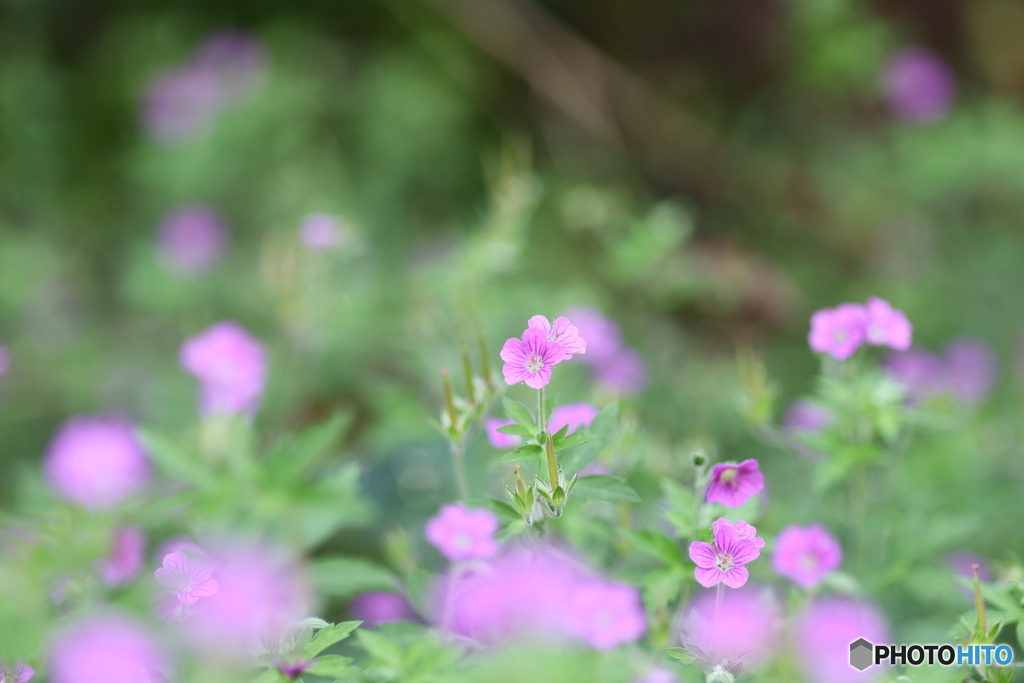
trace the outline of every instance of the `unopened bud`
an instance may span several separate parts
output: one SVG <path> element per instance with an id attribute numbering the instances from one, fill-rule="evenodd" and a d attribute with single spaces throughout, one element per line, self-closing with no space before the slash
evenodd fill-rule
<path id="1" fill-rule="evenodd" d="M 697 449 L 690 454 L 690 461 L 694 468 L 699 468 L 704 467 L 708 461 L 708 457 L 703 449 Z"/>

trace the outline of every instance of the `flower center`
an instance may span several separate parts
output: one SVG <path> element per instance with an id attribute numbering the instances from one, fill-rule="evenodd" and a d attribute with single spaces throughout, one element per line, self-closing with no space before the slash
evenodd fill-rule
<path id="1" fill-rule="evenodd" d="M 453 540 L 456 547 L 462 550 L 467 550 L 471 548 L 473 541 L 469 534 L 461 533 L 455 536 Z"/>
<path id="2" fill-rule="evenodd" d="M 810 553 L 804 553 L 800 558 L 799 565 L 800 563 L 801 568 L 807 570 L 816 569 L 818 565 L 818 561 L 816 556 Z"/>
<path id="3" fill-rule="evenodd" d="M 840 330 L 835 332 L 834 337 L 834 341 L 841 344 L 846 342 L 848 338 L 848 333 L 844 330 Z"/>
<path id="4" fill-rule="evenodd" d="M 527 360 L 525 364 L 526 369 L 532 373 L 538 372 L 544 365 L 543 359 L 536 355 L 530 355 Z"/>
<path id="5" fill-rule="evenodd" d="M 738 474 L 738 470 L 735 468 L 727 468 L 722 471 L 720 477 L 720 482 L 727 484 L 735 484 Z"/>
<path id="6" fill-rule="evenodd" d="M 716 566 L 720 571 L 725 571 L 732 568 L 733 564 L 731 555 L 727 554 L 719 554 L 717 557 Z"/>

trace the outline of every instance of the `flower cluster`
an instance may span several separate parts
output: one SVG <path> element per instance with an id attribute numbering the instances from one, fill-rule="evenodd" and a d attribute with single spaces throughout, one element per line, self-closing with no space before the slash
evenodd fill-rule
<path id="1" fill-rule="evenodd" d="M 689 556 L 696 565 L 695 578 L 703 587 L 710 587 L 722 583 L 732 588 L 739 588 L 747 582 L 749 573 L 745 565 L 758 558 L 765 541 L 756 535 L 756 528 L 743 521 L 732 522 L 724 518 L 720 518 L 712 525 L 713 543 L 697 541 L 689 545 Z"/>
<path id="2" fill-rule="evenodd" d="M 941 354 L 931 353 L 917 348 L 891 354 L 885 359 L 884 364 L 887 374 L 907 387 L 911 401 L 916 402 L 939 395 L 950 395 L 966 406 L 976 405 L 989 395 L 996 381 L 997 365 L 996 357 L 991 348 L 979 341 L 967 339 L 958 339 L 950 343 Z"/>
<path id="3" fill-rule="evenodd" d="M 828 573 L 838 568 L 842 560 L 842 549 L 838 541 L 821 525 L 815 524 L 806 527 L 790 526 L 782 530 L 776 540 L 772 563 L 773 569 L 779 574 L 787 577 L 803 588 L 812 588 L 818 585 Z"/>
<path id="4" fill-rule="evenodd" d="M 808 344 L 813 351 L 827 354 L 838 360 L 846 360 L 863 344 L 874 346 L 885 346 L 902 351 L 910 347 L 913 327 L 905 314 L 880 298 L 870 297 L 865 305 L 854 303 L 844 303 L 835 307 L 818 310 L 811 317 Z"/>
<path id="5" fill-rule="evenodd" d="M 187 340 L 182 346 L 180 352 L 180 361 L 182 368 L 199 379 L 201 386 L 200 409 L 203 414 L 219 413 L 234 414 L 242 413 L 252 415 L 257 411 L 264 388 L 267 364 L 265 349 L 261 343 L 235 322 L 225 321 L 215 324 L 202 333 Z"/>
<path id="6" fill-rule="evenodd" d="M 450 504 L 442 507 L 438 515 L 428 521 L 425 528 L 425 537 L 432 544 L 447 558 L 454 561 L 487 559 L 497 555 L 499 548 L 493 534 L 498 530 L 499 522 L 494 513 L 484 509 L 471 510 L 457 504 Z"/>
<path id="7" fill-rule="evenodd" d="M 586 350 L 586 342 L 580 335 L 578 330 L 567 318 L 559 317 L 552 324 L 544 316 L 533 316 L 528 322 L 528 327 L 521 338 L 511 338 L 506 341 L 499 356 L 505 361 L 503 368 L 504 379 L 510 385 L 522 382 L 533 389 L 541 389 L 549 383 L 553 366 L 578 354 L 584 354 Z"/>
<path id="8" fill-rule="evenodd" d="M 647 374 L 643 359 L 638 352 L 623 342 L 621 330 L 617 323 L 593 307 L 576 307 L 565 311 L 565 316 L 574 321 L 580 333 L 587 341 L 587 354 L 582 360 L 593 370 L 595 378 L 600 386 L 615 394 L 624 395 L 634 395 L 643 390 L 647 383 Z"/>

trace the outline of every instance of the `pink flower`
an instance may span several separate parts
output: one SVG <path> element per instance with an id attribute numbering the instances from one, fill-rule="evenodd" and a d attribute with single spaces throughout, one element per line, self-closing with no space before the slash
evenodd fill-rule
<path id="1" fill-rule="evenodd" d="M 5 374 L 9 368 L 10 360 L 9 354 L 5 347 L 0 346 L 0 375 Z"/>
<path id="2" fill-rule="evenodd" d="M 162 568 L 156 570 L 155 575 L 157 581 L 174 592 L 180 604 L 185 605 L 192 605 L 201 597 L 208 597 L 217 593 L 219 588 L 218 583 L 212 576 L 212 570 L 200 563 L 193 562 L 184 552 L 179 550 L 165 556 Z"/>
<path id="3" fill-rule="evenodd" d="M 724 518 L 720 518 L 713 525 L 714 543 L 694 542 L 689 546 L 689 557 L 696 563 L 695 577 L 702 586 L 711 587 L 721 582 L 732 588 L 738 588 L 744 585 L 750 575 L 744 565 L 758 558 L 765 541 L 756 536 L 756 528 L 739 520 L 735 524 Z"/>
<path id="4" fill-rule="evenodd" d="M 115 531 L 112 547 L 107 557 L 101 564 L 101 569 L 105 582 L 110 586 L 118 584 L 135 576 L 141 568 L 145 552 L 146 538 L 142 530 L 136 527 L 125 527 Z"/>
<path id="5" fill-rule="evenodd" d="M 991 348 L 979 341 L 968 339 L 959 339 L 950 343 L 944 351 L 945 377 L 946 386 L 953 395 L 967 405 L 976 405 L 991 393 L 997 374 L 997 360 Z"/>
<path id="6" fill-rule="evenodd" d="M 219 84 L 224 99 L 228 101 L 242 100 L 252 95 L 262 83 L 267 66 L 267 55 L 263 44 L 252 36 L 242 31 L 230 29 L 217 32 L 207 37 L 197 49 L 194 61 L 195 65 L 213 75 Z"/>
<path id="7" fill-rule="evenodd" d="M 878 676 L 877 668 L 858 671 L 849 665 L 849 645 L 861 637 L 873 643 L 889 643 L 888 630 L 884 618 L 874 606 L 868 603 L 842 599 L 825 599 L 813 603 L 796 625 L 797 659 L 809 680 L 819 683 L 853 683 L 871 680 Z"/>
<path id="8" fill-rule="evenodd" d="M 887 375 L 904 385 L 908 389 L 910 401 L 915 402 L 941 394 L 945 389 L 945 368 L 942 359 L 936 355 L 919 349 L 912 349 L 889 354 L 882 363 Z"/>
<path id="9" fill-rule="evenodd" d="M 551 377 L 551 368 L 563 359 L 564 351 L 558 343 L 547 339 L 543 331 L 535 328 L 529 328 L 524 333 L 522 339 L 509 338 L 501 350 L 500 357 L 504 360 L 503 373 L 506 383 L 512 385 L 522 381 L 532 388 L 539 389 L 547 385 Z"/>
<path id="10" fill-rule="evenodd" d="M 809 348 L 818 353 L 826 353 L 838 360 L 847 360 L 865 340 L 867 323 L 867 309 L 860 304 L 844 303 L 833 309 L 828 308 L 820 309 L 811 316 L 811 327 L 808 337 Z"/>
<path id="11" fill-rule="evenodd" d="M 573 320 L 580 336 L 586 340 L 586 354 L 583 362 L 593 365 L 602 365 L 616 355 L 621 346 L 621 331 L 618 325 L 612 320 L 593 307 L 575 307 L 565 311 L 564 315 L 569 319 Z"/>
<path id="12" fill-rule="evenodd" d="M 415 621 L 418 616 L 406 597 L 400 593 L 388 591 L 369 591 L 357 595 L 349 604 L 349 608 L 352 618 L 363 622 L 363 627 L 372 627 L 382 623 L 388 623 L 406 621 Z"/>
<path id="13" fill-rule="evenodd" d="M 578 476 L 583 477 L 593 475 L 606 475 L 611 474 L 611 471 L 603 464 L 599 461 L 592 461 L 583 467 L 579 472 Z"/>
<path id="14" fill-rule="evenodd" d="M 607 650 L 640 638 L 646 630 L 646 616 L 640 602 L 639 591 L 631 585 L 598 581 L 589 581 L 576 585 L 570 595 L 568 607 L 569 630 L 597 650 Z"/>
<path id="15" fill-rule="evenodd" d="M 789 578 L 802 588 L 812 588 L 818 585 L 827 574 L 840 566 L 842 559 L 842 549 L 837 540 L 821 525 L 815 524 L 806 527 L 794 526 L 787 527 L 777 536 L 772 562 L 773 569 L 779 574 Z"/>
<path id="16" fill-rule="evenodd" d="M 33 678 L 35 671 L 32 667 L 20 661 L 18 661 L 13 670 L 9 670 L 0 665 L 0 683 L 26 683 Z"/>
<path id="17" fill-rule="evenodd" d="M 806 400 L 798 400 L 791 405 L 785 415 L 783 422 L 785 429 L 791 432 L 809 434 L 817 433 L 832 423 L 835 417 L 831 410 Z"/>
<path id="18" fill-rule="evenodd" d="M 60 632 L 51 642 L 49 671 L 51 683 L 149 683 L 162 677 L 167 663 L 156 641 L 142 626 L 127 618 L 111 614 L 91 617 L 80 621 Z"/>
<path id="19" fill-rule="evenodd" d="M 111 416 L 89 416 L 72 418 L 63 423 L 49 445 L 43 466 L 49 484 L 63 497 L 86 508 L 95 509 L 109 508 L 146 486 L 150 472 L 149 460 L 135 436 L 133 425 L 123 418 Z"/>
<path id="20" fill-rule="evenodd" d="M 139 117 L 150 136 L 159 144 L 169 146 L 177 145 L 208 131 L 222 100 L 222 90 L 215 76 L 208 70 L 192 64 L 165 70 L 152 80 L 142 98 L 139 108 Z"/>
<path id="21" fill-rule="evenodd" d="M 595 368 L 596 379 L 601 386 L 607 390 L 619 395 L 634 395 L 639 393 L 646 387 L 648 379 L 643 357 L 636 351 L 630 348 L 622 348 L 613 356 Z"/>
<path id="22" fill-rule="evenodd" d="M 743 667 L 750 668 L 763 663 L 771 657 L 781 634 L 781 622 L 780 609 L 771 596 L 748 587 L 725 593 L 716 614 L 716 592 L 706 591 L 695 599 L 683 622 L 681 636 L 684 646 L 707 667 L 719 665 L 735 674 Z"/>
<path id="23" fill-rule="evenodd" d="M 258 407 L 265 384 L 267 364 L 266 353 L 262 344 L 237 323 L 227 321 L 214 324 L 204 332 L 189 339 L 182 345 L 179 356 L 180 364 L 186 371 L 198 378 L 201 384 L 201 395 L 200 408 L 202 413 L 244 413 L 252 415 Z"/>
<path id="24" fill-rule="evenodd" d="M 673 673 L 663 668 L 656 667 L 649 670 L 642 676 L 633 680 L 631 683 L 677 683 L 678 679 Z"/>
<path id="25" fill-rule="evenodd" d="M 894 54 L 886 64 L 881 77 L 881 85 L 885 99 L 893 115 L 909 123 L 924 124 L 934 124 L 946 118 L 952 106 L 956 89 L 955 77 L 948 65 L 932 51 L 922 47 L 906 47 Z"/>
<path id="26" fill-rule="evenodd" d="M 599 412 L 597 407 L 588 403 L 577 403 L 575 404 L 566 404 L 555 407 L 551 412 L 549 423 L 550 432 L 554 434 L 560 431 L 563 427 L 568 426 L 567 434 L 571 434 L 581 427 L 588 427 Z"/>
<path id="27" fill-rule="evenodd" d="M 894 308 L 887 302 L 877 297 L 869 297 L 866 304 L 867 318 L 867 324 L 865 333 L 867 343 L 874 346 L 887 346 L 900 351 L 905 351 L 910 347 L 912 336 L 912 326 L 907 317 L 902 311 Z"/>
<path id="28" fill-rule="evenodd" d="M 739 507 L 746 503 L 750 497 L 762 491 L 764 487 L 764 475 L 760 472 L 758 461 L 754 459 L 748 459 L 738 464 L 734 463 L 724 463 L 716 464 L 712 470 L 711 481 L 706 494 L 706 501 L 720 503 L 728 507 Z"/>
<path id="29" fill-rule="evenodd" d="M 324 213 L 314 213 L 305 217 L 300 226 L 300 240 L 305 247 L 311 251 L 327 251 L 337 247 L 341 240 L 341 234 L 337 217 Z"/>
<path id="30" fill-rule="evenodd" d="M 499 524 L 498 517 L 488 510 L 482 509 L 471 510 L 456 504 L 449 504 L 442 507 L 438 515 L 428 521 L 425 528 L 426 539 L 451 561 L 482 559 L 487 559 L 497 554 L 499 547 L 494 538 L 494 533 L 498 530 Z"/>
<path id="31" fill-rule="evenodd" d="M 200 275 L 210 270 L 223 256 L 228 246 L 229 236 L 226 226 L 219 214 L 212 208 L 206 205 L 194 204 L 180 207 L 170 212 L 162 219 L 159 229 L 158 239 L 159 257 L 166 270 L 190 277 Z"/>
<path id="32" fill-rule="evenodd" d="M 537 315 L 528 320 L 528 329 L 537 329 L 543 332 L 548 340 L 556 342 L 562 349 L 563 355 L 559 360 L 569 360 L 576 354 L 586 354 L 586 342 L 580 335 L 578 330 L 566 317 L 558 317 L 552 325 L 545 316 Z"/>
<path id="33" fill-rule="evenodd" d="M 491 446 L 497 449 L 506 450 L 518 448 L 522 441 L 521 437 L 514 435 L 502 433 L 496 430 L 516 423 L 512 419 L 492 418 L 485 420 L 485 430 L 487 438 Z"/>

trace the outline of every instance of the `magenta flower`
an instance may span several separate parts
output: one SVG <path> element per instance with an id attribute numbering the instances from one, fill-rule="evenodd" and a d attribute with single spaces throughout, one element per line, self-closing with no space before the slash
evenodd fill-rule
<path id="1" fill-rule="evenodd" d="M 739 507 L 746 503 L 750 497 L 762 491 L 764 487 L 764 475 L 760 472 L 758 460 L 748 459 L 738 464 L 734 463 L 721 463 L 714 466 L 705 499 L 708 502 L 717 502 L 729 507 Z"/>
<path id="2" fill-rule="evenodd" d="M 122 417 L 108 416 L 87 416 L 68 419 L 63 423 L 49 445 L 43 466 L 48 483 L 63 497 L 86 508 L 95 509 L 109 508 L 146 486 L 150 472 L 150 465 L 146 454 L 136 438 L 133 425 Z"/>
<path id="3" fill-rule="evenodd" d="M 733 523 L 723 517 L 713 524 L 714 543 L 694 542 L 689 545 L 689 557 L 696 563 L 695 578 L 703 587 L 711 587 L 721 582 L 732 588 L 739 588 L 747 582 L 749 573 L 744 565 L 758 558 L 765 541 L 756 536 L 756 529 L 745 522 L 739 521 Z"/>
<path id="4" fill-rule="evenodd" d="M 959 339 L 950 343 L 946 348 L 943 355 L 945 370 L 945 382 L 948 389 L 954 396 L 967 405 L 974 405 L 980 402 L 990 394 L 995 383 L 997 372 L 997 360 L 991 348 L 979 341 L 968 339 Z"/>
<path id="5" fill-rule="evenodd" d="M 852 683 L 871 680 L 878 676 L 877 667 L 860 672 L 849 665 L 849 644 L 862 637 L 873 643 L 890 643 L 886 622 L 878 610 L 868 603 L 842 599 L 827 599 L 814 602 L 800 619 L 795 630 L 798 660 L 808 679 L 820 683 Z"/>
<path id="6" fill-rule="evenodd" d="M 568 607 L 568 623 L 571 633 L 587 642 L 590 646 L 598 650 L 608 650 L 625 643 L 635 641 L 643 635 L 646 629 L 646 616 L 640 601 L 639 590 L 627 584 L 589 581 L 576 585 L 570 595 Z"/>
<path id="7" fill-rule="evenodd" d="M 174 592 L 181 605 L 193 605 L 200 597 L 208 597 L 217 593 L 219 588 L 218 582 L 212 578 L 212 569 L 189 558 L 184 552 L 179 550 L 165 556 L 162 568 L 156 570 L 155 575 L 157 581 Z"/>
<path id="8" fill-rule="evenodd" d="M 936 123 L 946 118 L 952 106 L 956 89 L 955 77 L 948 65 L 932 51 L 921 47 L 907 47 L 894 54 L 886 64 L 881 76 L 881 87 L 886 101 L 894 116 L 909 123 L 926 124 Z"/>
<path id="9" fill-rule="evenodd" d="M 648 379 L 645 364 L 642 356 L 632 348 L 622 348 L 613 356 L 599 365 L 595 365 L 595 373 L 598 383 L 605 389 L 615 394 L 628 396 L 638 394 L 646 387 Z"/>
<path id="10" fill-rule="evenodd" d="M 311 251 L 319 252 L 331 250 L 338 246 L 341 241 L 341 232 L 337 217 L 324 213 L 313 213 L 304 218 L 299 229 L 301 243 Z"/>
<path id="11" fill-rule="evenodd" d="M 194 61 L 195 66 L 213 75 L 218 83 L 224 99 L 230 102 L 247 99 L 262 85 L 267 67 L 268 58 L 263 44 L 253 36 L 238 30 L 223 30 L 208 36 L 197 49 Z"/>
<path id="12" fill-rule="evenodd" d="M 829 409 L 806 400 L 796 400 L 788 409 L 783 420 L 784 428 L 788 431 L 798 433 L 811 434 L 818 433 L 834 421 L 834 413 Z"/>
<path id="13" fill-rule="evenodd" d="M 887 346 L 900 351 L 905 351 L 910 347 L 912 336 L 912 326 L 907 317 L 902 311 L 894 308 L 886 301 L 877 297 L 868 297 L 866 308 L 867 313 L 866 338 L 867 343 L 874 346 Z"/>
<path id="14" fill-rule="evenodd" d="M 491 511 L 484 509 L 471 510 L 457 504 L 447 504 L 442 507 L 438 515 L 428 520 L 425 529 L 426 539 L 433 545 L 448 559 L 454 561 L 492 558 L 498 553 L 499 547 L 494 538 L 494 533 L 498 530 L 499 524 L 498 518 Z"/>
<path id="15" fill-rule="evenodd" d="M 160 223 L 158 237 L 159 258 L 167 271 L 190 277 L 198 276 L 207 272 L 222 259 L 230 239 L 226 225 L 218 213 L 211 207 L 199 203 L 180 207 L 166 214 Z"/>
<path id="16" fill-rule="evenodd" d="M 26 683 L 34 677 L 35 671 L 32 667 L 18 660 L 13 670 L 9 670 L 0 665 L 0 683 Z"/>
<path id="17" fill-rule="evenodd" d="M 596 366 L 603 365 L 619 352 L 622 345 L 620 328 L 615 322 L 593 307 L 576 307 L 565 311 L 564 316 L 574 322 L 580 336 L 586 340 L 586 353 L 583 362 Z"/>
<path id="18" fill-rule="evenodd" d="M 257 410 L 265 384 L 267 365 L 266 353 L 262 344 L 237 323 L 230 321 L 215 323 L 204 332 L 189 339 L 182 345 L 179 356 L 180 364 L 186 371 L 198 378 L 201 384 L 200 410 L 203 414 L 218 413 L 245 413 L 251 415 Z"/>
<path id="19" fill-rule="evenodd" d="M 198 136 L 208 130 L 221 103 L 223 93 L 216 77 L 209 70 L 191 65 L 165 70 L 153 79 L 143 96 L 139 109 L 139 116 L 144 127 L 153 139 L 159 144 L 170 146 L 176 145 Z"/>
<path id="20" fill-rule="evenodd" d="M 146 540 L 145 534 L 137 527 L 125 527 L 115 531 L 111 549 L 107 557 L 101 564 L 101 570 L 104 580 L 109 587 L 132 578 L 139 572 L 143 563 L 145 550 Z"/>
<path id="21" fill-rule="evenodd" d="M 524 332 L 522 339 L 512 338 L 508 339 L 501 350 L 500 357 L 504 360 L 503 375 L 508 385 L 524 382 L 531 388 L 540 389 L 549 383 L 551 376 L 551 368 L 563 359 L 564 351 L 559 343 L 547 339 L 543 330 L 531 328 Z"/>
<path id="22" fill-rule="evenodd" d="M 790 579 L 803 588 L 812 588 L 818 585 L 827 574 L 840 566 L 842 559 L 842 549 L 837 540 L 821 525 L 815 524 L 806 527 L 794 526 L 787 527 L 777 536 L 772 562 L 773 569 L 779 574 Z"/>
<path id="23" fill-rule="evenodd" d="M 144 627 L 124 617 L 110 614 L 92 617 L 77 623 L 59 633 L 53 640 L 50 647 L 49 680 L 53 683 L 147 683 L 162 679 L 167 663 L 156 641 Z"/>
<path id="24" fill-rule="evenodd" d="M 502 433 L 496 430 L 516 423 L 512 419 L 492 418 L 485 419 L 485 432 L 488 440 L 491 446 L 497 449 L 506 450 L 518 448 L 522 441 L 521 437 L 514 435 Z"/>
<path id="25" fill-rule="evenodd" d="M 530 318 L 528 322 L 528 329 L 537 329 L 543 332 L 548 340 L 556 342 L 562 348 L 563 354 L 559 360 L 567 360 L 578 354 L 586 354 L 586 341 L 581 337 L 577 328 L 565 317 L 558 317 L 552 325 L 545 316 L 538 315 Z"/>
<path id="26" fill-rule="evenodd" d="M 599 412 L 597 407 L 588 403 L 577 403 L 560 405 L 552 409 L 549 422 L 549 429 L 553 434 L 568 426 L 567 434 L 571 434 L 582 427 L 588 427 Z"/>
<path id="27" fill-rule="evenodd" d="M 812 315 L 810 323 L 811 327 L 808 337 L 809 348 L 818 353 L 826 353 L 838 360 L 847 360 L 865 340 L 868 314 L 864 306 L 852 303 L 843 303 L 836 307 L 820 309 Z"/>
<path id="28" fill-rule="evenodd" d="M 400 593 L 388 591 L 368 591 L 355 596 L 349 604 L 349 608 L 352 618 L 363 622 L 363 627 L 372 627 L 382 623 L 413 621 L 417 620 L 417 614 L 405 596 Z"/>
<path id="29" fill-rule="evenodd" d="M 781 635 L 782 620 L 779 607 L 770 595 L 749 587 L 725 593 L 716 611 L 717 598 L 715 592 L 707 591 L 698 596 L 684 618 L 681 631 L 681 639 L 687 650 L 697 657 L 706 668 L 719 666 L 735 675 L 742 668 L 756 667 L 771 658 Z"/>

